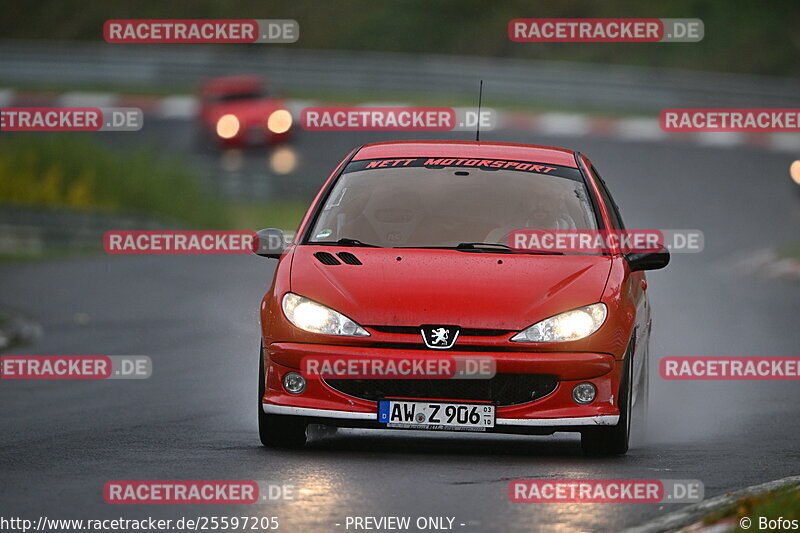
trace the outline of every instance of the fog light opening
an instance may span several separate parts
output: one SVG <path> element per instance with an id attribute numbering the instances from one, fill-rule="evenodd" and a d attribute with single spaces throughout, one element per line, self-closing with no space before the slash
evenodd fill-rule
<path id="1" fill-rule="evenodd" d="M 292 394 L 296 395 L 300 394 L 305 390 L 306 386 L 306 380 L 299 374 L 295 372 L 290 372 L 285 374 L 283 378 L 283 385 L 286 391 Z"/>
<path id="2" fill-rule="evenodd" d="M 596 397 L 597 390 L 593 383 L 580 383 L 573 388 L 572 395 L 573 400 L 577 403 L 583 405 L 591 403 Z"/>

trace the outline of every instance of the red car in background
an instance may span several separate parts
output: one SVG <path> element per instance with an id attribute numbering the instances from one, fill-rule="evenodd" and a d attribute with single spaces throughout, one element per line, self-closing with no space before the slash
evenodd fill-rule
<path id="1" fill-rule="evenodd" d="M 286 244 L 279 229 L 259 231 L 259 255 L 279 259 L 273 281 L 261 304 L 262 345 L 259 364 L 259 431 L 265 446 L 304 445 L 307 423 L 352 427 L 552 434 L 557 431 L 581 432 L 583 450 L 590 454 L 619 454 L 627 452 L 634 409 L 645 410 L 648 385 L 648 350 L 651 322 L 644 270 L 662 268 L 670 261 L 667 250 L 630 254 L 613 249 L 595 254 L 520 251 L 503 244 L 509 233 L 519 229 L 623 230 L 621 215 L 602 180 L 587 157 L 569 150 L 539 146 L 478 142 L 413 141 L 370 144 L 354 150 L 328 179 L 302 221 L 293 242 Z M 308 360 L 415 360 L 442 357 L 484 357 L 496 362 L 496 373 L 487 379 L 374 379 L 360 375 L 315 377 L 308 373 Z"/>
<path id="2" fill-rule="evenodd" d="M 214 136 L 220 144 L 227 146 L 259 145 L 280 143 L 286 141 L 292 133 L 293 118 L 285 102 L 270 93 L 265 80 L 258 76 L 247 75 L 215 78 L 206 82 L 202 87 L 200 93 L 200 117 L 204 128 Z"/>

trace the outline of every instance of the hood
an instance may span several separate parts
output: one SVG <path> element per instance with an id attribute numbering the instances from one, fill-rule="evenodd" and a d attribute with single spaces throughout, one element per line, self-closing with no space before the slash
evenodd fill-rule
<path id="1" fill-rule="evenodd" d="M 265 99 L 261 100 L 249 100 L 237 102 L 231 102 L 216 104 L 211 110 L 210 114 L 211 120 L 215 122 L 222 116 L 226 114 L 234 114 L 243 124 L 262 123 L 265 125 L 270 114 L 277 109 L 288 109 L 283 101 L 276 99 Z"/>
<path id="2" fill-rule="evenodd" d="M 390 249 L 302 245 L 295 247 L 291 261 L 291 291 L 337 310 L 364 326 L 417 326 L 423 324 L 457 325 L 463 328 L 475 328 L 520 330 L 537 321 L 567 310 L 600 301 L 610 270 L 611 258 L 607 256 L 549 255 L 530 255 L 464 252 L 452 250 Z M 348 252 L 356 256 L 362 265 L 345 264 L 325 265 L 313 255 L 317 252 L 339 253 Z"/>

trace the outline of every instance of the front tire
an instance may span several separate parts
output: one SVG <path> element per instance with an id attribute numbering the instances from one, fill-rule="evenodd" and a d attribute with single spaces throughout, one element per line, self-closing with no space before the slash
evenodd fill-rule
<path id="1" fill-rule="evenodd" d="M 291 416 L 267 414 L 263 412 L 262 401 L 265 390 L 265 380 L 263 350 L 263 344 L 260 350 L 259 365 L 258 429 L 262 446 L 274 448 L 300 448 L 305 445 L 307 424 L 304 419 Z"/>
<path id="2" fill-rule="evenodd" d="M 632 391 L 633 373 L 632 352 L 627 354 L 625 359 L 622 379 L 620 384 L 619 399 L 620 417 L 617 426 L 590 428 L 581 433 L 581 443 L 583 451 L 586 455 L 601 456 L 625 454 L 629 449 L 632 407 Z"/>

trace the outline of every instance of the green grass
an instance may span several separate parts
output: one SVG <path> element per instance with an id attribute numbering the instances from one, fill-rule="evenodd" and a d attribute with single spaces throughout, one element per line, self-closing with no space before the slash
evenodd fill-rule
<path id="1" fill-rule="evenodd" d="M 777 251 L 778 255 L 784 258 L 796 259 L 800 259 L 800 245 L 792 245 L 790 246 L 786 246 L 778 249 Z"/>
<path id="2" fill-rule="evenodd" d="M 762 531 L 758 526 L 759 517 L 764 517 L 771 521 L 780 518 L 791 520 L 800 520 L 800 485 L 796 484 L 758 495 L 741 498 L 727 508 L 709 515 L 702 522 L 707 525 L 714 524 L 722 520 L 732 519 L 737 523 L 735 532 L 754 531 Z M 749 529 L 743 529 L 737 524 L 742 517 L 749 517 L 753 523 Z"/>
<path id="3" fill-rule="evenodd" d="M 183 160 L 173 157 L 164 158 L 148 150 L 125 151 L 111 149 L 87 136 L 79 134 L 48 135 L 44 134 L 14 134 L 0 139 L 0 206 L 42 209 L 112 215 L 133 215 L 146 219 L 153 219 L 169 227 L 207 229 L 256 231 L 270 226 L 292 232 L 296 229 L 308 206 L 305 202 L 294 201 L 250 202 L 234 202 L 205 190 L 200 180 Z M 3 252 L 0 256 L 0 263 L 46 260 L 102 251 L 99 241 L 97 247 Z"/>
<path id="4" fill-rule="evenodd" d="M 478 85 L 473 96 L 463 94 L 453 95 L 438 93 L 404 93 L 356 91 L 342 92 L 307 89 L 291 92 L 291 98 L 316 100 L 327 105 L 341 104 L 345 105 L 360 104 L 366 102 L 404 103 L 420 106 L 463 107 L 477 107 Z M 540 100 L 491 97 L 491 85 L 488 79 L 484 84 L 483 107 L 504 110 L 510 110 L 544 112 L 576 112 L 613 117 L 619 117 L 645 114 L 654 116 L 652 111 L 645 108 L 628 107 L 622 110 L 583 104 L 567 106 L 546 100 Z"/>
<path id="5" fill-rule="evenodd" d="M 274 202 L 262 204 L 235 204 L 231 206 L 232 229 L 257 231 L 261 229 L 272 227 L 288 231 L 295 231 L 308 207 L 308 203 L 290 202 Z"/>
<path id="6" fill-rule="evenodd" d="M 0 202 L 12 205 L 81 211 L 148 216 L 165 222 L 194 227 L 224 227 L 230 224 L 228 207 L 225 202 L 204 189 L 200 182 L 183 160 L 173 157 L 163 157 L 148 149 L 126 150 L 113 150 L 80 133 L 47 135 L 33 133 L 8 135 L 0 140 Z"/>

